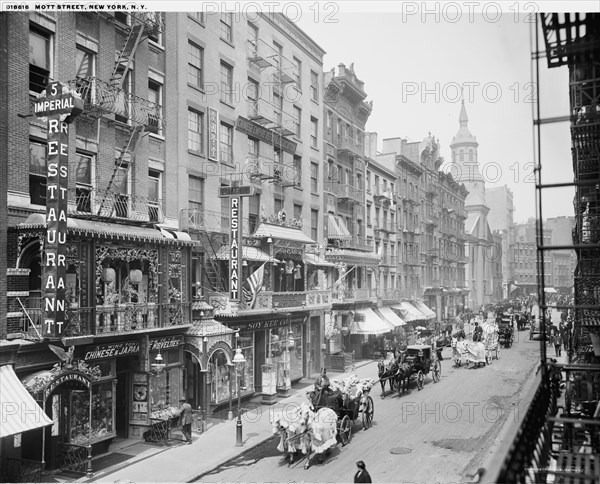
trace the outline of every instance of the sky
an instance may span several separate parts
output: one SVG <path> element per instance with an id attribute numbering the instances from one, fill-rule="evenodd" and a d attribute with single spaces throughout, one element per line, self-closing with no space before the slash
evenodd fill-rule
<path id="1" fill-rule="evenodd" d="M 521 2 L 519 15 L 515 2 L 505 3 L 503 14 L 496 6 L 503 2 L 480 2 L 479 12 L 469 12 L 467 2 L 433 3 L 409 2 L 402 7 L 399 2 L 321 2 L 319 17 L 316 8 L 304 10 L 296 23 L 325 51 L 324 70 L 330 70 L 341 62 L 348 66 L 353 62 L 356 76 L 365 83 L 365 91 L 373 102 L 373 110 L 365 130 L 378 133 L 378 151 L 384 138 L 400 137 L 419 142 L 430 133 L 439 139 L 446 164 L 451 159 L 449 146 L 458 130 L 462 88 L 471 133 L 477 138 L 480 169 L 488 187 L 507 185 L 514 194 L 514 220 L 518 223 L 536 216 L 534 162 L 538 159 L 534 149 L 533 111 L 536 95 L 540 100 L 541 118 L 568 115 L 569 103 L 568 71 L 566 67 L 548 69 L 545 59 L 540 60 L 539 79 L 532 81 L 531 45 L 533 17 L 524 13 L 544 6 L 531 2 Z M 541 130 L 542 183 L 573 180 L 569 123 L 545 124 Z M 572 216 L 574 191 L 570 188 L 543 190 L 543 217 Z M 584 4 L 569 3 L 569 11 L 598 11 L 598 4 Z M 567 2 L 544 2 L 557 10 L 566 9 Z"/>

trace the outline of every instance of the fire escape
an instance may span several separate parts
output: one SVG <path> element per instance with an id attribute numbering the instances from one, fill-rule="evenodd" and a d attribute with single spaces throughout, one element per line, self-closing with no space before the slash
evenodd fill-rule
<path id="1" fill-rule="evenodd" d="M 123 14 L 127 19 L 127 25 L 116 26 L 117 37 L 120 32 L 124 38 L 122 46 L 117 55 L 111 78 L 107 81 L 94 77 L 77 78 L 69 82 L 69 86 L 79 94 L 84 101 L 84 115 L 95 118 L 105 118 L 112 122 L 117 119 L 121 124 L 117 133 L 117 143 L 120 147 L 120 153 L 110 174 L 97 173 L 97 192 L 76 193 L 76 214 L 104 218 L 114 218 L 159 223 L 163 221 L 162 211 L 160 207 L 150 204 L 147 197 L 133 196 L 124 189 L 130 180 L 135 180 L 142 167 L 136 167 L 135 155 L 142 139 L 147 133 L 148 128 L 161 130 L 165 127 L 161 106 L 133 94 L 129 82 L 132 67 L 136 52 L 141 42 L 151 36 L 157 36 L 164 28 L 163 20 L 160 13 L 144 13 L 138 12 L 134 14 Z"/>
<path id="2" fill-rule="evenodd" d="M 540 119 L 540 99 L 536 99 L 534 125 L 536 129 L 536 175 L 538 278 L 538 296 L 542 315 L 549 307 L 545 290 L 546 277 L 543 256 L 550 250 L 574 250 L 577 256 L 577 265 L 574 275 L 574 303 L 553 305 L 558 311 L 567 311 L 573 321 L 568 323 L 568 363 L 554 363 L 546 353 L 547 327 L 552 324 L 545 315 L 541 321 L 541 381 L 509 452 L 497 474 L 496 482 L 575 483 L 598 482 L 600 458 L 600 178 L 600 15 L 581 13 L 550 13 L 539 15 L 535 28 L 532 58 L 538 92 L 543 92 L 540 85 L 540 59 L 546 58 L 548 68 L 569 66 L 570 112 L 567 116 Z M 542 183 L 541 133 L 543 124 L 570 121 L 573 182 Z M 572 232 L 572 244 L 550 246 L 544 242 L 542 195 L 555 196 L 553 189 L 574 188 L 575 227 Z M 541 50 L 539 45 L 542 34 L 546 50 Z"/>
<path id="3" fill-rule="evenodd" d="M 251 180 L 260 183 L 264 182 L 273 183 L 277 190 L 281 191 L 285 188 L 298 185 L 301 181 L 295 167 L 287 165 L 283 162 L 284 148 L 287 138 L 295 134 L 294 124 L 302 122 L 288 114 L 284 109 L 284 89 L 289 85 L 297 81 L 286 72 L 295 69 L 293 63 L 283 56 L 282 52 L 259 39 L 255 41 L 247 41 L 247 57 L 249 64 L 262 72 L 267 72 L 270 78 L 267 85 L 271 85 L 275 88 L 267 94 L 269 99 L 265 99 L 259 89 L 254 99 L 248 99 L 248 118 L 270 131 L 274 155 L 272 159 L 260 155 L 252 159 L 248 159 L 248 173 Z"/>

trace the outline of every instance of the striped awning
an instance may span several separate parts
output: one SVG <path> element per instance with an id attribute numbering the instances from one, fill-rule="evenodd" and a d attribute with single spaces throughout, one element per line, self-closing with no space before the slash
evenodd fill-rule
<path id="1" fill-rule="evenodd" d="M 303 243 L 306 244 L 315 244 L 316 242 L 306 235 L 301 229 L 266 223 L 261 223 L 261 224 L 253 235 L 256 238 L 267 238 L 285 240 Z"/>
<path id="2" fill-rule="evenodd" d="M 386 321 L 390 323 L 395 327 L 399 327 L 403 326 L 407 323 L 401 318 L 388 306 L 376 308 L 381 314 Z"/>
<path id="3" fill-rule="evenodd" d="M 266 262 L 270 261 L 275 262 L 280 262 L 276 259 L 271 257 L 265 252 L 258 248 L 254 247 L 247 246 L 243 246 L 242 249 L 243 249 L 242 256 L 244 260 L 251 261 Z M 221 247 L 213 258 L 220 260 L 229 260 L 229 246 L 228 244 Z"/>
<path id="4" fill-rule="evenodd" d="M 351 238 L 349 233 L 347 236 L 343 232 L 335 216 L 329 213 L 328 218 L 328 238 L 333 239 L 347 239 Z"/>
<path id="5" fill-rule="evenodd" d="M 359 310 L 354 310 L 355 318 L 350 329 L 350 334 L 367 334 L 378 335 L 393 331 L 394 326 L 380 318 L 371 308 L 364 308 Z M 362 319 L 359 321 L 356 319 Z"/>
<path id="6" fill-rule="evenodd" d="M 341 217 L 337 217 L 337 219 L 338 225 L 342 233 L 345 237 L 350 238 L 352 237 L 352 235 L 348 229 L 345 220 Z"/>
<path id="7" fill-rule="evenodd" d="M 9 436 L 47 426 L 52 425 L 52 421 L 25 388 L 14 372 L 12 365 L 0 366 L 0 405 L 2 415 L 0 419 L 0 438 Z"/>
<path id="8" fill-rule="evenodd" d="M 392 308 L 401 312 L 403 318 L 406 322 L 410 322 L 429 319 L 417 309 L 410 303 L 405 300 L 398 305 L 391 306 Z"/>
<path id="9" fill-rule="evenodd" d="M 432 310 L 420 300 L 417 300 L 413 302 L 414 306 L 428 318 L 426 319 L 432 319 L 437 317 L 436 313 Z"/>

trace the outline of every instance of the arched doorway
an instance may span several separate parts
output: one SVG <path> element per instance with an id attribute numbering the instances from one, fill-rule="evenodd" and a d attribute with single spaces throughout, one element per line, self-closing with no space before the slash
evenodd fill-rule
<path id="1" fill-rule="evenodd" d="M 229 401 L 231 391 L 235 391 L 230 382 L 231 376 L 230 356 L 223 347 L 218 347 L 210 355 L 208 361 L 207 389 L 210 403 L 217 406 Z"/>

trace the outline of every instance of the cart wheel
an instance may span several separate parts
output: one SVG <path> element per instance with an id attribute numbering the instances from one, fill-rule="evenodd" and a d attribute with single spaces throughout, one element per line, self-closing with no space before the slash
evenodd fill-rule
<path id="1" fill-rule="evenodd" d="M 439 360 L 436 360 L 433 367 L 432 377 L 435 384 L 441 380 L 441 364 Z"/>
<path id="2" fill-rule="evenodd" d="M 417 384 L 418 390 L 421 390 L 423 388 L 424 382 L 424 376 L 421 370 L 419 370 L 417 374 Z"/>
<path id="3" fill-rule="evenodd" d="M 349 416 L 345 415 L 342 419 L 340 424 L 339 433 L 340 440 L 343 446 L 347 445 L 349 443 L 351 436 L 351 424 Z"/>
<path id="4" fill-rule="evenodd" d="M 370 395 L 366 400 L 364 408 L 362 414 L 362 420 L 363 426 L 366 430 L 371 427 L 374 413 L 374 403 Z"/>

